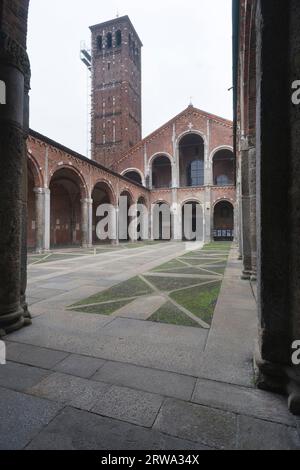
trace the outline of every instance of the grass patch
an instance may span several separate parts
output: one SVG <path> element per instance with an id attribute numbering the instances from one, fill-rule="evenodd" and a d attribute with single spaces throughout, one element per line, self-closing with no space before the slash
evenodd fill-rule
<path id="1" fill-rule="evenodd" d="M 225 265 L 224 267 L 216 266 L 218 267 L 214 266 L 203 266 L 203 269 L 210 271 L 214 273 L 215 273 L 223 275 L 225 271 Z"/>
<path id="2" fill-rule="evenodd" d="M 188 258 L 179 258 L 181 259 L 187 263 L 194 266 L 198 266 L 203 264 L 206 262 L 203 259 L 199 258 L 194 258 L 190 257 Z M 207 260 L 206 261 L 207 263 Z"/>
<path id="3" fill-rule="evenodd" d="M 76 307 L 81 305 L 85 305 L 97 303 L 104 302 L 112 300 L 121 299 L 132 297 L 138 297 L 144 295 L 149 294 L 153 292 L 151 288 L 139 277 L 135 277 L 126 281 L 115 286 L 90 297 L 82 300 L 71 307 Z"/>
<path id="4" fill-rule="evenodd" d="M 183 291 L 174 292 L 169 296 L 179 304 L 204 321 L 209 324 L 211 324 L 215 308 L 219 294 L 221 285 L 221 281 L 203 286 L 194 287 Z"/>
<path id="5" fill-rule="evenodd" d="M 164 272 L 165 270 L 169 270 L 177 268 L 184 267 L 183 263 L 182 263 L 176 259 L 175 259 L 173 260 L 172 260 L 159 266 L 151 271 L 152 272 Z"/>
<path id="6" fill-rule="evenodd" d="M 204 245 L 203 250 L 212 250 L 219 251 L 217 250 L 224 251 L 230 251 L 232 244 L 232 242 L 214 242 Z"/>
<path id="7" fill-rule="evenodd" d="M 109 316 L 110 315 L 118 310 L 131 302 L 132 301 L 125 300 L 124 301 L 107 303 L 95 306 L 87 307 L 80 307 L 72 309 L 72 311 L 74 311 L 84 313 L 103 315 Z"/>
<path id="8" fill-rule="evenodd" d="M 169 274 L 167 273 L 174 274 L 180 274 L 193 275 L 197 275 L 208 274 L 206 273 L 202 273 L 204 272 L 200 269 L 199 268 L 186 266 L 181 269 L 179 268 L 166 271 L 162 272 L 165 274 Z M 201 280 L 200 281 L 201 283 Z"/>
<path id="9" fill-rule="evenodd" d="M 61 261 L 75 259 L 85 255 L 83 254 L 78 253 L 78 254 L 67 255 L 65 254 L 53 254 L 46 258 L 45 257 L 40 260 L 38 264 L 42 264 L 57 261 Z"/>
<path id="10" fill-rule="evenodd" d="M 201 252 L 190 252 L 190 253 L 183 255 L 180 259 L 186 260 L 188 263 L 190 258 L 199 259 L 197 260 L 201 261 L 205 262 L 207 260 L 207 256 Z"/>
<path id="11" fill-rule="evenodd" d="M 177 325 L 181 326 L 196 327 L 200 328 L 200 325 L 186 315 L 180 310 L 170 302 L 167 302 L 156 312 L 146 321 L 148 321 L 160 323 Z"/>
<path id="12" fill-rule="evenodd" d="M 195 285 L 200 284 L 204 281 L 199 278 L 164 277 L 165 276 L 143 276 L 158 289 L 163 292 L 168 292 Z"/>
<path id="13" fill-rule="evenodd" d="M 119 245 L 123 247 L 124 248 L 129 248 L 127 249 L 149 246 L 157 245 L 159 243 L 163 243 L 159 241 L 141 241 L 143 242 L 138 242 L 130 243 L 132 242 L 122 243 Z"/>

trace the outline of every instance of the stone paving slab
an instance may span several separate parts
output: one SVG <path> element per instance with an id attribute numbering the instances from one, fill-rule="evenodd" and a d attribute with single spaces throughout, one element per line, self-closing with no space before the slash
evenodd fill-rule
<path id="1" fill-rule="evenodd" d="M 61 373 L 72 375 L 83 378 L 90 378 L 104 365 L 106 361 L 99 359 L 85 356 L 75 355 L 70 355 L 64 360 L 52 368 L 58 372 L 63 372 Z"/>
<path id="2" fill-rule="evenodd" d="M 237 413 L 241 413 L 247 415 L 262 419 L 280 423 L 296 427 L 295 419 L 292 414 L 288 411 L 286 398 L 281 396 L 266 392 L 243 387 L 239 387 L 231 385 L 208 380 L 198 379 L 192 399 L 192 402 L 199 404 Z"/>
<path id="3" fill-rule="evenodd" d="M 300 443 L 300 417 L 296 417 L 296 422 L 298 434 L 299 440 Z"/>
<path id="4" fill-rule="evenodd" d="M 243 416 L 239 416 L 239 428 L 237 446 L 239 450 L 300 450 L 300 440 L 295 428 L 285 426 Z"/>
<path id="5" fill-rule="evenodd" d="M 76 289 L 80 289 L 84 284 L 85 286 L 86 282 L 84 279 L 81 281 L 68 281 L 60 280 L 56 277 L 55 281 L 48 282 L 44 284 L 43 284 L 42 288 L 45 289 L 49 289 L 47 288 L 58 290 L 66 291 L 70 291 Z"/>
<path id="6" fill-rule="evenodd" d="M 52 343 L 51 339 L 55 340 L 55 336 L 57 336 L 57 342 L 60 343 L 61 339 L 70 337 L 71 338 L 76 336 L 80 337 L 83 343 L 86 341 L 85 334 L 91 334 L 95 335 L 99 334 L 103 326 L 111 322 L 112 318 L 105 316 L 54 309 L 48 306 L 48 311 L 39 317 L 35 319 L 31 327 L 12 334 L 8 337 L 12 341 L 18 341 L 19 338 L 25 343 L 32 342 L 30 343 L 39 346 L 43 346 L 43 340 L 45 340 L 44 346 L 47 348 L 57 350 L 64 350 L 64 348 L 50 347 L 47 345 Z"/>
<path id="7" fill-rule="evenodd" d="M 199 367 L 196 376 L 222 382 L 240 385 L 250 387 L 254 387 L 253 376 L 254 378 L 253 364 L 254 342 L 257 335 L 257 321 L 256 304 L 249 283 L 240 279 L 240 263 L 237 259 L 237 255 L 234 249 L 230 255 L 228 264 L 225 274 L 215 311 L 211 330 L 209 334 L 206 349 L 199 363 Z"/>
<path id="8" fill-rule="evenodd" d="M 163 401 L 162 396 L 151 394 L 147 392 L 135 390 L 123 387 L 111 386 L 108 390 L 104 392 L 98 402 L 93 407 L 91 411 L 94 413 L 146 427 L 151 427 L 153 424 Z"/>
<path id="9" fill-rule="evenodd" d="M 86 285 L 81 288 L 66 292 L 62 292 L 54 297 L 49 302 L 49 298 L 47 301 L 40 301 L 33 306 L 30 310 L 31 313 L 34 317 L 42 315 L 49 312 L 54 312 L 57 308 L 61 309 L 62 308 L 68 307 L 72 304 L 98 293 L 107 288 L 93 285 Z"/>
<path id="10" fill-rule="evenodd" d="M 144 337 L 153 343 L 172 344 L 176 343 L 179 346 L 188 344 L 189 346 L 204 347 L 207 335 L 207 331 L 190 327 L 184 327 L 184 330 L 181 326 L 166 324 L 160 324 L 151 322 L 147 322 L 134 319 L 118 318 L 104 327 L 103 331 L 105 335 L 113 336 L 132 337 Z"/>
<path id="11" fill-rule="evenodd" d="M 98 380 L 109 383 L 137 389 L 165 396 L 183 399 L 184 400 L 190 400 L 196 383 L 196 379 L 188 376 L 136 366 L 129 364 L 114 362 L 108 362 L 93 376 L 93 380 Z"/>
<path id="12" fill-rule="evenodd" d="M 43 348 L 34 347 L 36 346 L 17 343 L 7 342 L 7 360 L 41 368 L 44 369 L 50 369 L 52 368 L 66 358 L 70 354 L 62 352 Z"/>
<path id="13" fill-rule="evenodd" d="M 40 300 L 41 299 L 32 298 L 34 297 L 27 296 L 26 299 L 26 301 L 29 307 L 30 307 L 35 304 L 39 302 Z"/>
<path id="14" fill-rule="evenodd" d="M 63 293 L 61 291 L 66 289 L 57 289 L 37 287 L 31 287 L 28 291 L 28 295 L 31 296 L 36 299 L 42 300 L 46 300 L 54 297 Z"/>
<path id="15" fill-rule="evenodd" d="M 0 367 L 0 387 L 1 387 L 17 391 L 24 391 L 28 388 L 33 386 L 37 384 L 49 375 L 49 371 L 29 366 L 11 362 L 7 362 L 7 364 Z"/>
<path id="16" fill-rule="evenodd" d="M 77 408 L 89 411 L 96 403 L 99 399 L 110 387 L 109 385 L 100 382 L 96 382 L 60 373 L 54 373 L 35 386 L 27 389 L 27 393 L 36 396 L 67 405 L 70 405 Z"/>
<path id="17" fill-rule="evenodd" d="M 45 400 L 9 390 L 4 389 L 0 387 L 0 401 L 1 405 L 0 410 L 0 450 L 19 450 L 24 448 L 38 433 L 42 431 L 49 422 L 55 417 L 62 407 L 59 405 Z"/>
<path id="18" fill-rule="evenodd" d="M 5 393 L 2 403 L 8 403 L 8 409 L 0 410 L 0 430 L 2 417 L 15 448 L 22 448 L 31 441 L 28 447 L 40 449 L 134 449 L 192 450 L 210 447 L 225 448 L 295 448 L 300 442 L 300 422 L 288 414 L 284 398 L 254 390 L 252 360 L 257 321 L 253 294 L 248 283 L 240 281 L 241 263 L 236 261 L 236 252 L 231 253 L 211 330 L 208 335 L 201 330 L 170 325 L 158 325 L 134 319 L 106 317 L 66 311 L 66 307 L 81 299 L 86 298 L 118 282 L 155 267 L 183 253 L 178 244 L 166 244 L 160 247 L 126 250 L 119 254 L 82 257 L 76 260 L 32 266 L 29 270 L 29 286 L 38 291 L 43 285 L 51 283 L 64 284 L 86 281 L 82 286 L 36 303 L 31 308 L 34 318 L 33 325 L 10 336 L 7 343 L 25 347 L 19 361 L 37 362 L 37 367 L 12 363 L 0 368 L 0 387 Z M 157 411 L 154 404 L 142 401 L 144 395 L 161 399 L 167 396 L 160 409 L 152 429 L 127 423 L 131 420 L 151 426 L 151 420 Z M 61 363 L 65 373 L 54 373 L 41 368 L 49 368 L 57 353 L 65 355 Z M 50 405 L 59 411 L 43 421 L 43 413 L 37 405 L 37 426 L 35 426 L 35 404 L 43 403 L 46 411 Z M 26 402 L 24 424 L 20 418 L 23 407 L 24 394 L 13 392 L 27 387 L 26 392 L 38 394 L 26 396 Z M 54 351 L 54 356 L 34 354 L 34 347 Z M 93 406 L 98 413 L 109 413 L 116 418 L 108 418 L 89 411 Z M 194 389 L 195 377 L 200 378 L 193 397 L 194 403 L 188 403 Z M 77 376 L 87 374 L 85 367 L 95 380 L 88 380 Z M 139 263 L 139 256 L 143 256 L 143 263 Z M 15 346 L 15 354 L 22 350 Z M 5 396 L 12 396 L 12 403 Z M 122 387 L 128 390 L 122 395 Z M 295 423 L 299 425 L 298 435 Z M 40 395 L 51 399 L 41 399 Z"/>
<path id="19" fill-rule="evenodd" d="M 45 314 L 35 319 L 31 327 L 11 335 L 11 341 L 19 342 L 80 355 L 85 355 L 107 360 L 130 363 L 136 365 L 189 375 L 196 376 L 200 358 L 203 352 L 207 334 L 205 330 L 167 325 L 161 325 L 134 320 L 118 319 L 96 315 L 83 314 L 70 312 L 56 311 L 56 313 Z M 139 329 L 133 330 L 128 329 L 124 331 L 120 328 L 106 332 L 103 326 L 113 321 L 131 321 L 144 324 L 144 335 Z"/>
<path id="20" fill-rule="evenodd" d="M 220 449 L 234 449 L 236 445 L 237 425 L 237 417 L 232 413 L 216 410 L 215 409 L 192 404 L 182 401 L 171 399 L 167 399 L 164 403 L 162 407 L 155 423 L 154 428 L 167 434 L 171 434 L 179 438 L 186 439 L 212 447 Z"/>
<path id="21" fill-rule="evenodd" d="M 120 309 L 113 314 L 113 316 L 130 318 L 135 319 L 146 320 L 155 312 L 166 302 L 166 298 L 163 296 L 157 295 L 146 297 L 138 298 L 129 304 Z"/>
<path id="22" fill-rule="evenodd" d="M 114 420 L 71 408 L 66 408 L 35 438 L 27 448 L 33 450 L 120 450 L 128 451 L 133 450 L 210 450 L 204 446 L 193 443 L 186 440 L 171 437 L 157 431 L 148 429 Z"/>

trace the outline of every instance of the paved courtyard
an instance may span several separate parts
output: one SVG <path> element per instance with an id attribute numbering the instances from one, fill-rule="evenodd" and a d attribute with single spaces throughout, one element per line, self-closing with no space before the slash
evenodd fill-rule
<path id="1" fill-rule="evenodd" d="M 28 298 L 34 324 L 6 338 L 8 364 L 0 367 L 0 395 L 3 406 L 0 411 L 0 449 L 159 449 L 164 450 L 187 449 L 300 449 L 300 421 L 288 412 L 286 398 L 255 390 L 252 358 L 257 325 L 254 292 L 249 283 L 240 280 L 241 267 L 234 247 L 229 254 L 220 246 L 209 250 L 186 252 L 186 244 L 170 242 L 138 245 L 107 246 L 93 250 L 62 250 L 46 256 L 31 255 L 29 259 Z M 182 290 L 205 289 L 206 305 L 202 304 L 203 317 Z M 170 304 L 178 314 L 175 323 L 170 317 Z M 213 296 L 217 294 L 206 286 L 218 286 L 216 306 Z"/>

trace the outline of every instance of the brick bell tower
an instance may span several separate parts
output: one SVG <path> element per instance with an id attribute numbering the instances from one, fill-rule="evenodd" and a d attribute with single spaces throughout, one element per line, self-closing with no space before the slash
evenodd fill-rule
<path id="1" fill-rule="evenodd" d="M 92 100 L 91 135 L 92 159 L 108 168 L 141 139 L 142 132 L 141 85 L 141 52 L 142 44 L 128 16 L 123 16 L 110 21 L 95 25 L 90 28 L 92 33 Z"/>

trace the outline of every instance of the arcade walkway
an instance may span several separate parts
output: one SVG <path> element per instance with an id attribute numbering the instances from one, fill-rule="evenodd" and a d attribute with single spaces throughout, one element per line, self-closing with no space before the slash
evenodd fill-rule
<path id="1" fill-rule="evenodd" d="M 231 250 L 211 329 L 149 322 L 137 316 L 136 312 L 119 315 L 99 315 L 70 311 L 70 305 L 179 257 L 185 253 L 185 245 L 178 242 L 128 247 L 104 248 L 99 252 L 66 250 L 47 259 L 31 256 L 29 270 L 29 300 L 34 318 L 33 325 L 7 337 L 8 364 L 0 367 L 0 400 L 3 405 L 0 411 L 0 449 L 167 449 L 300 449 L 300 420 L 288 413 L 285 398 L 255 390 L 252 361 L 256 326 L 255 302 L 251 286 L 240 278 L 241 266 L 234 248 Z M 140 303 L 141 310 L 147 308 Z"/>

